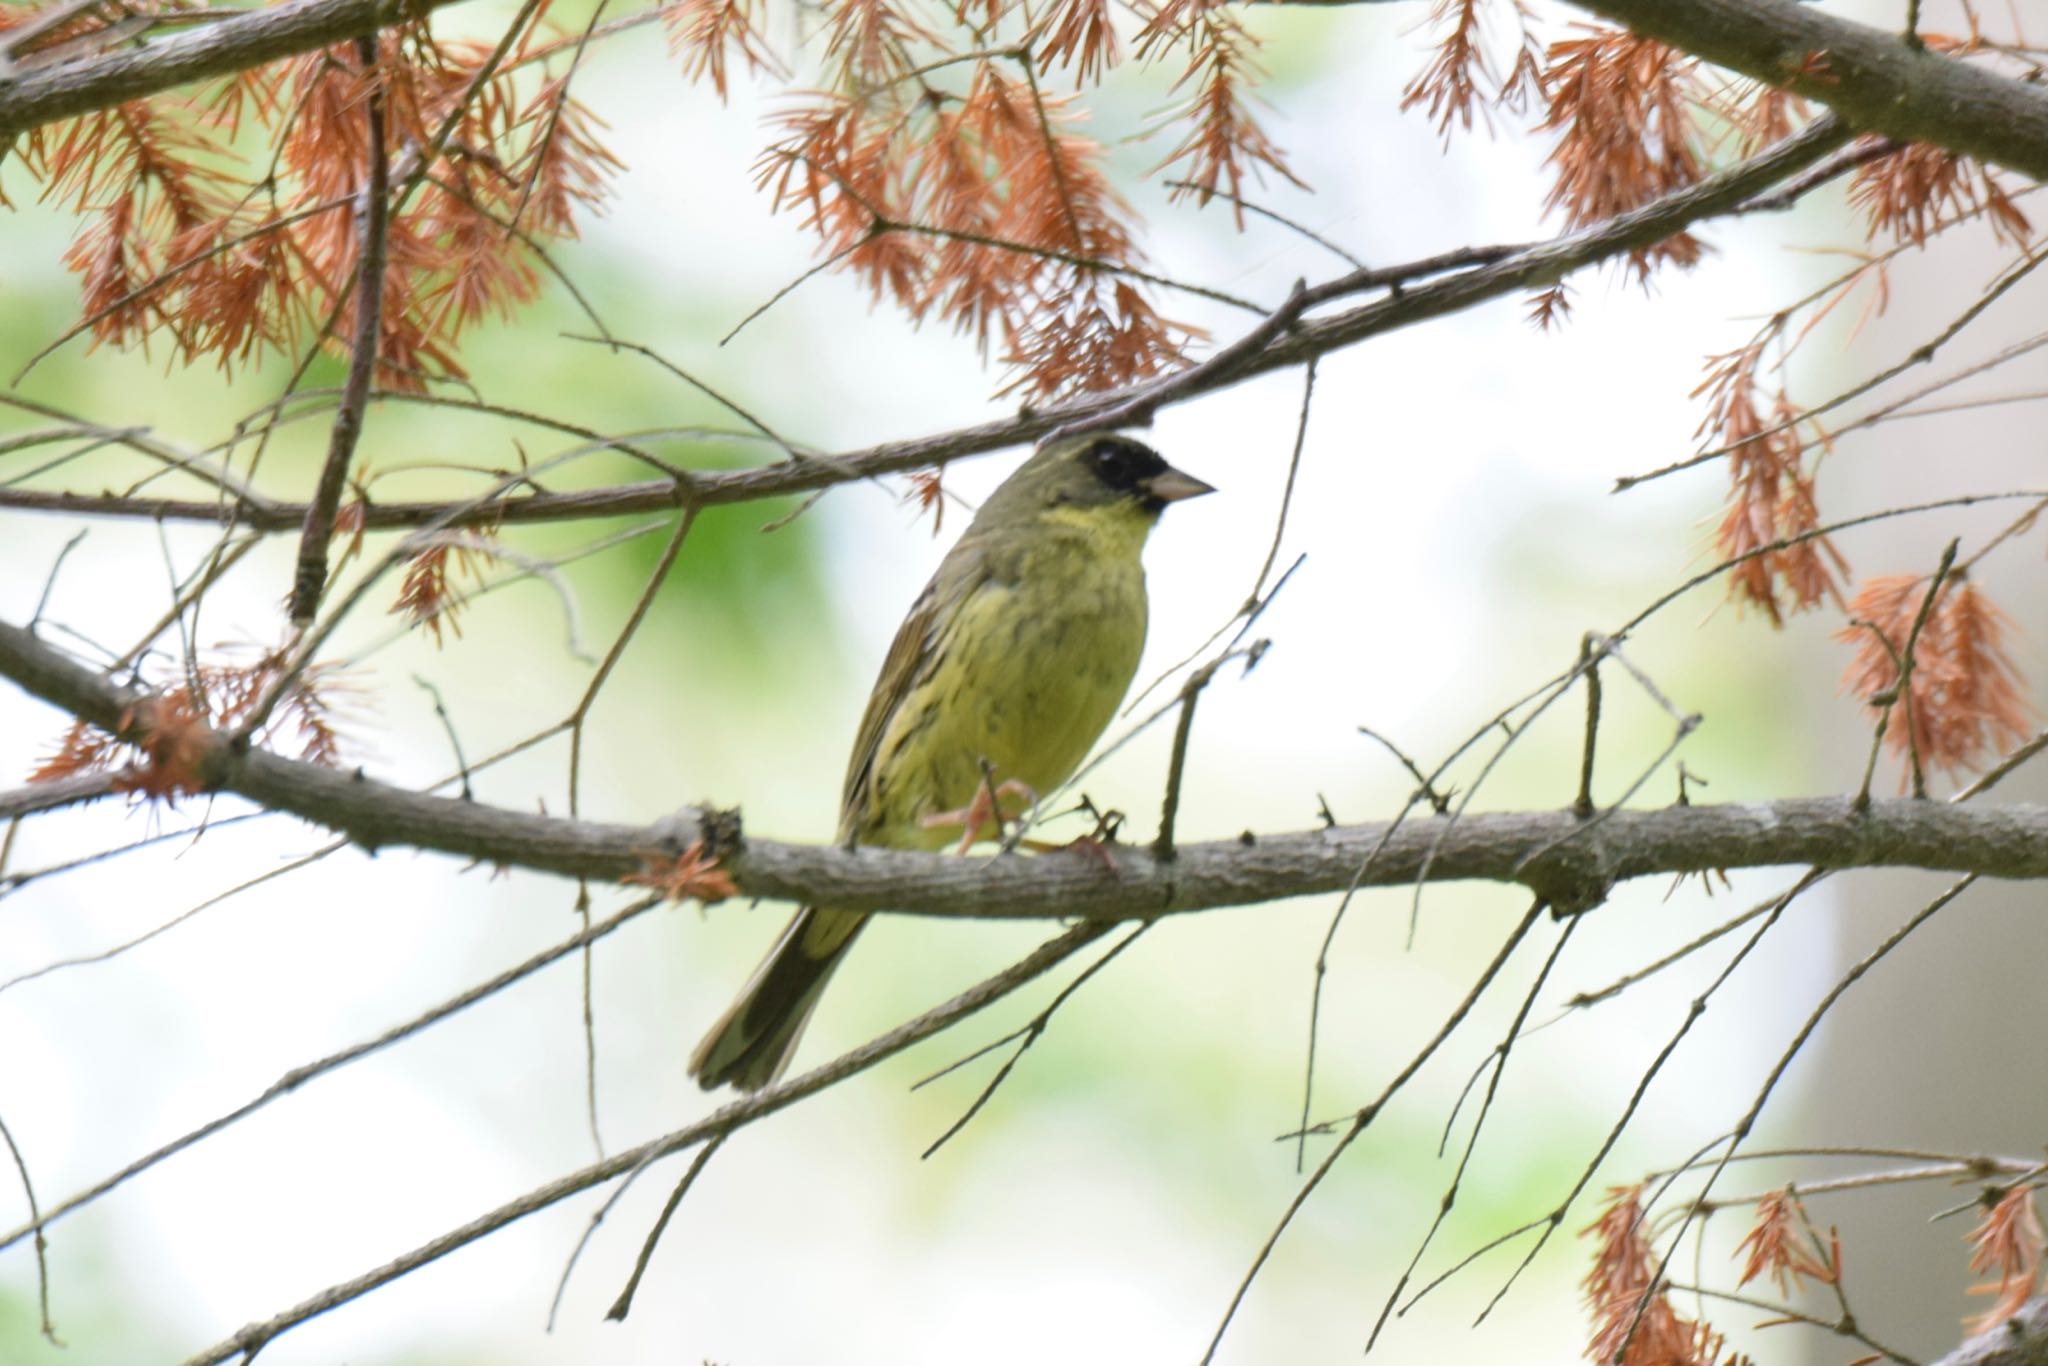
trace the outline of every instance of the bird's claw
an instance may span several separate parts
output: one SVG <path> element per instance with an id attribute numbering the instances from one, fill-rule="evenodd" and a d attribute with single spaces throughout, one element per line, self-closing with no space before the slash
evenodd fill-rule
<path id="1" fill-rule="evenodd" d="M 1069 851 L 1087 855 L 1099 862 L 1105 871 L 1114 874 L 1120 872 L 1120 867 L 1114 853 L 1112 841 L 1092 834 L 1077 837 L 1061 847 Z"/>
<path id="2" fill-rule="evenodd" d="M 974 797 L 966 807 L 927 814 L 920 818 L 920 826 L 926 829 L 961 828 L 962 836 L 954 850 L 963 855 L 980 839 L 999 837 L 1005 825 L 1037 805 L 1038 797 L 1032 788 L 1018 780 L 1008 780 L 993 786 L 985 780 L 977 787 Z M 1014 809 L 1004 809 L 1003 798 L 1013 799 Z"/>

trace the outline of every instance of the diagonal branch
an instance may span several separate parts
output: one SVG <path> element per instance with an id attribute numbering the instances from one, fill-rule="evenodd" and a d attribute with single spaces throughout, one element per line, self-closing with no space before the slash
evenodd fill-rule
<path id="1" fill-rule="evenodd" d="M 2048 91 L 1952 56 L 1941 55 L 1878 28 L 1833 16 L 1814 5 L 1787 0 L 1574 0 L 1581 7 L 1742 74 L 1826 104 L 1858 131 L 1880 133 L 1901 141 L 1928 142 L 2039 178 L 2048 178 Z"/>
<path id="2" fill-rule="evenodd" d="M 1417 272 L 1413 266 L 1350 273 L 1299 292 L 1246 333 L 1258 346 L 1229 345 L 1194 370 L 932 436 L 888 443 L 833 457 L 698 474 L 687 484 L 668 478 L 590 490 L 531 494 L 480 501 L 463 511 L 462 519 L 508 524 L 634 514 L 744 502 L 810 491 L 1016 446 L 1117 413 L 1148 418 L 1157 407 L 1194 398 L 1391 332 L 1535 287 L 1664 239 L 1703 220 L 1742 211 L 1753 197 L 1828 155 L 1850 136 L 1840 122 L 1826 116 L 1776 146 L 1700 183 L 1587 229 L 1486 259 L 1469 269 L 1399 288 Z M 148 499 L 53 490 L 0 489 L 0 506 L 67 513 L 218 522 L 227 514 L 218 500 Z M 390 501 L 365 507 L 364 524 L 371 528 L 417 527 L 449 517 L 453 504 Z M 237 522 L 257 530 L 284 531 L 302 525 L 305 504 L 268 503 L 236 510 Z M 1389 291 L 1373 301 L 1318 317 L 1300 316 L 1370 291 Z"/>
<path id="3" fill-rule="evenodd" d="M 703 1119 L 556 1179 L 351 1280 L 339 1283 L 270 1319 L 248 1325 L 225 1340 L 190 1358 L 184 1366 L 216 1366 L 238 1357 L 248 1361 L 273 1339 L 310 1319 L 341 1306 L 477 1240 L 568 1197 L 629 1174 L 660 1158 L 719 1138 L 862 1071 L 935 1034 L 1033 980 L 1101 936 L 1102 927 L 1082 923 L 1049 940 L 1006 969 L 909 1022 L 805 1074 L 727 1104 Z"/>
<path id="4" fill-rule="evenodd" d="M 357 37 L 424 14 L 452 0 L 287 0 L 284 4 L 242 12 L 138 48 L 35 70 L 11 80 L 0 80 L 0 147 L 22 133 L 52 121 L 105 108 L 190 83 L 224 75 Z"/>

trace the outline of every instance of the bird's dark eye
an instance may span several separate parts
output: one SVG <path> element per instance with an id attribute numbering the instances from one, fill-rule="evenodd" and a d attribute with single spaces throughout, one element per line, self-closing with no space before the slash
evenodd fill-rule
<path id="1" fill-rule="evenodd" d="M 1092 444 L 1084 454 L 1084 460 L 1106 486 L 1121 492 L 1136 492 L 1144 482 L 1167 469 L 1165 461 L 1155 451 L 1141 443 L 1125 438 L 1105 438 Z"/>

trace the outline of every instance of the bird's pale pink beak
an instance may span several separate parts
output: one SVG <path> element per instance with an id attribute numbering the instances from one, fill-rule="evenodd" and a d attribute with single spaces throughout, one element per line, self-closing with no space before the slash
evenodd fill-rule
<path id="1" fill-rule="evenodd" d="M 1147 495 L 1158 503 L 1170 503 L 1214 492 L 1214 487 L 1175 468 L 1168 468 L 1144 481 L 1143 486 Z"/>

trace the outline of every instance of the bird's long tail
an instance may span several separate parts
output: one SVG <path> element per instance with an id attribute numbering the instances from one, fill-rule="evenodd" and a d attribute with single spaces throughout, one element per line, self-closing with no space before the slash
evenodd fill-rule
<path id="1" fill-rule="evenodd" d="M 701 1042 L 690 1060 L 689 1071 L 707 1091 L 730 1083 L 743 1091 L 757 1091 L 773 1083 L 782 1073 L 827 981 L 869 916 L 864 913 L 811 907 L 801 909 L 730 1007 Z"/>

